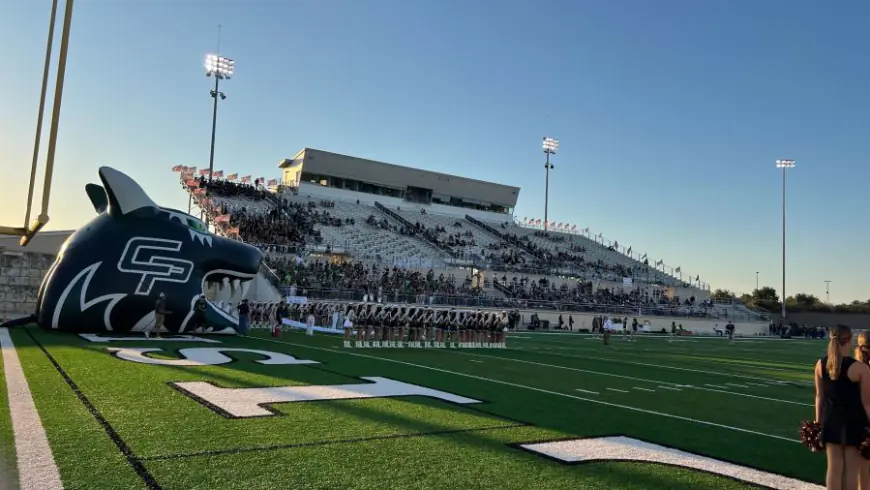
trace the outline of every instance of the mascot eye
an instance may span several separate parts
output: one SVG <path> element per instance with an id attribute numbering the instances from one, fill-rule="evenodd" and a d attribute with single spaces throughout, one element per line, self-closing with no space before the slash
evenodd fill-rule
<path id="1" fill-rule="evenodd" d="M 204 223 L 194 219 L 188 219 L 188 225 L 193 229 L 197 231 L 204 232 L 206 232 L 206 228 L 204 224 Z"/>

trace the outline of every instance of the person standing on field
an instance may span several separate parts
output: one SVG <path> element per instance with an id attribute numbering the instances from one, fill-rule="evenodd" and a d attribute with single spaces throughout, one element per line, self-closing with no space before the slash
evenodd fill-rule
<path id="1" fill-rule="evenodd" d="M 155 316 L 155 321 L 150 327 L 145 329 L 144 334 L 146 338 L 150 338 L 150 334 L 153 330 L 155 333 L 155 338 L 160 338 L 160 331 L 163 327 L 166 315 L 170 313 L 167 309 L 167 303 L 165 293 L 161 292 L 155 304 L 155 308 L 154 312 Z"/>

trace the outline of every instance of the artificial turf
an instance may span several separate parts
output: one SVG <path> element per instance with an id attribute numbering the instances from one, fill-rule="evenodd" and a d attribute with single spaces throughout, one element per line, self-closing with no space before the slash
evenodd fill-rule
<path id="1" fill-rule="evenodd" d="M 602 462 L 568 465 L 517 448 L 516 444 L 582 437 L 623 435 L 816 483 L 823 478 L 824 459 L 797 443 L 798 422 L 812 417 L 811 365 L 825 347 L 820 341 L 742 340 L 733 345 L 722 339 L 681 339 L 675 343 L 652 335 L 629 343 L 616 336 L 609 347 L 585 335 L 520 333 L 508 339 L 509 349 L 445 350 L 413 349 L 342 349 L 339 337 L 290 333 L 276 339 L 261 331 L 249 337 L 215 337 L 221 344 L 136 340 L 94 344 L 74 335 L 29 328 L 10 332 L 66 488 L 264 489 L 269 488 L 517 488 L 641 488 L 652 489 L 755 488 L 725 477 L 660 464 Z M 383 377 L 474 399 L 483 403 L 461 404 L 419 396 L 280 403 L 272 405 L 273 415 L 253 418 L 229 418 L 173 387 L 174 383 L 205 381 L 226 388 L 359 384 L 362 377 Z M 107 348 L 160 347 L 154 358 L 177 359 L 179 349 L 224 347 L 272 351 L 319 362 L 305 365 L 273 365 L 258 363 L 263 355 L 231 352 L 232 363 L 207 366 L 171 366 L 136 363 L 113 356 Z M 15 467 L 8 411 L 0 410 L 1 464 Z M 6 408 L 6 389 L 0 376 L 0 399 Z"/>

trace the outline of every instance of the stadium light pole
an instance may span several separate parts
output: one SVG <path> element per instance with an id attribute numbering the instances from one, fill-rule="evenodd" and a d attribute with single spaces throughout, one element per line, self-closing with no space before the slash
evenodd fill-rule
<path id="1" fill-rule="evenodd" d="M 833 282 L 829 280 L 825 280 L 826 288 L 826 303 L 829 304 L 830 304 L 830 283 Z"/>
<path id="2" fill-rule="evenodd" d="M 756 291 L 758 291 L 759 287 L 759 271 L 756 271 Z"/>
<path id="3" fill-rule="evenodd" d="M 545 191 L 544 228 L 545 232 L 548 228 L 548 204 L 549 182 L 549 171 L 555 167 L 550 162 L 550 155 L 555 154 L 558 149 L 559 143 L 557 139 L 546 137 L 544 137 L 542 146 L 543 151 L 546 155 L 545 172 L 546 170 Z"/>
<path id="4" fill-rule="evenodd" d="M 781 309 L 781 316 L 783 325 L 787 316 L 786 301 L 786 212 L 786 178 L 787 170 L 795 167 L 795 160 L 791 159 L 776 160 L 776 167 L 782 169 L 782 286 Z"/>
<path id="5" fill-rule="evenodd" d="M 234 73 L 234 60 L 215 54 L 208 54 L 205 58 L 206 77 L 214 76 L 215 81 L 214 88 L 210 90 L 210 95 L 213 99 L 213 111 L 211 137 L 209 168 L 209 181 L 212 181 L 212 176 L 214 164 L 214 155 L 216 132 L 216 123 L 218 104 L 218 99 L 222 100 L 226 100 L 226 95 L 219 90 L 219 84 L 221 80 L 229 80 Z"/>

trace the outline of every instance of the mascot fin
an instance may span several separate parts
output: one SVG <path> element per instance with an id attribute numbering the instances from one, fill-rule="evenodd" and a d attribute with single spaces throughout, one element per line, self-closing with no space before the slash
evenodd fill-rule
<path id="1" fill-rule="evenodd" d="M 158 207 L 137 183 L 127 175 L 109 167 L 99 167 L 99 176 L 104 185 L 109 204 L 108 209 L 108 213 L 116 218 L 144 208 L 152 208 L 156 211 Z"/>
<path id="2" fill-rule="evenodd" d="M 107 210 L 109 202 L 105 191 L 103 187 L 95 184 L 87 184 L 85 188 L 87 194 L 95 210 L 99 214 L 101 214 Z"/>

